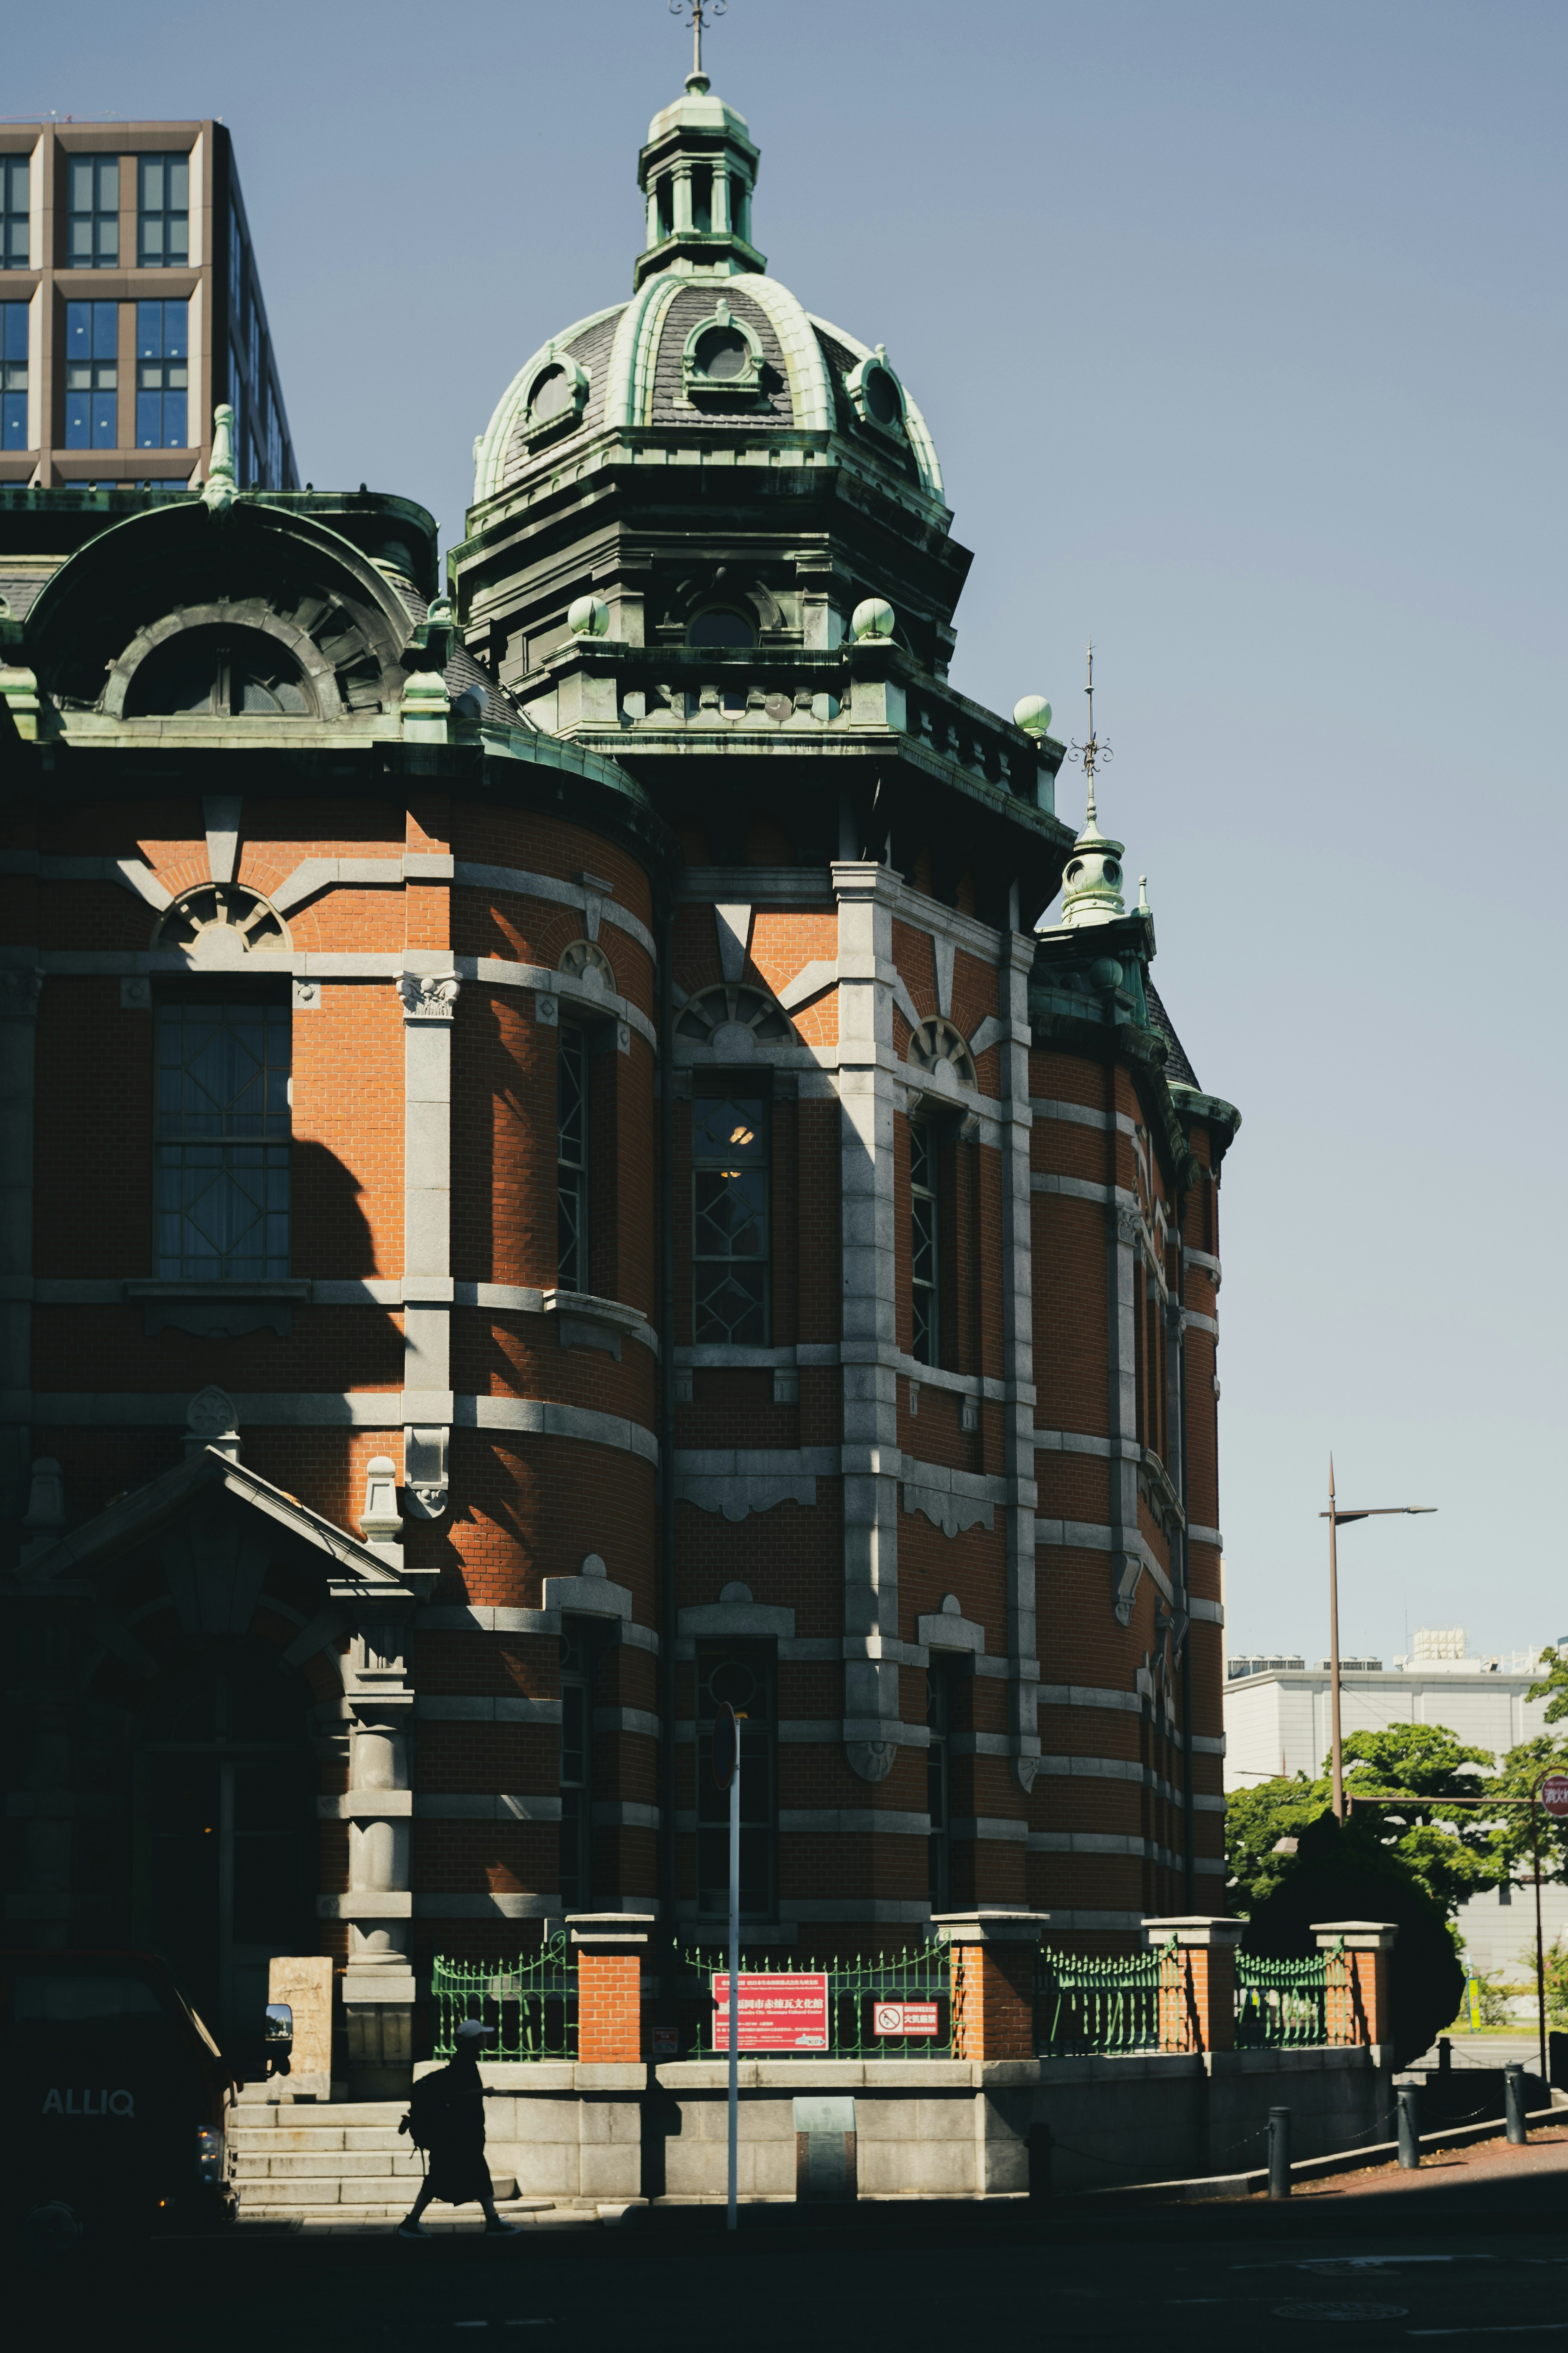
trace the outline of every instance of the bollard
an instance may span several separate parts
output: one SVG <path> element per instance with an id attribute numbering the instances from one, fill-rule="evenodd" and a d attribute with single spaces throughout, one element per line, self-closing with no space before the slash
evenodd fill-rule
<path id="1" fill-rule="evenodd" d="M 1528 2127 L 1525 2105 L 1524 2071 L 1521 2063 L 1510 2063 L 1504 2067 L 1504 2096 L 1507 2138 L 1511 2145 L 1522 2145 L 1528 2141 Z"/>
<path id="2" fill-rule="evenodd" d="M 1396 2085 L 1398 2161 L 1401 2169 L 1416 2169 L 1420 2167 L 1419 2087 L 1413 2084 Z"/>
<path id="3" fill-rule="evenodd" d="M 1438 2056 L 1438 2072 L 1445 2073 L 1451 2072 L 1452 2063 L 1452 2045 L 1450 2037 L 1444 2036 L 1438 2038 L 1436 2045 Z"/>
<path id="4" fill-rule="evenodd" d="M 1290 2130 L 1291 2113 L 1289 2106 L 1272 2106 L 1268 2112 L 1268 2196 L 1270 2200 L 1289 2198 L 1291 2193 Z"/>

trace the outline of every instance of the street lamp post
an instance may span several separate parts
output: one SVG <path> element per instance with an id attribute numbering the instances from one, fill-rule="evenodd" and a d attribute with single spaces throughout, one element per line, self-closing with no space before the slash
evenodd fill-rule
<path id="1" fill-rule="evenodd" d="M 1407 1506 L 1341 1509 L 1336 1504 L 1333 1460 L 1330 1453 L 1329 1509 L 1320 1515 L 1329 1520 L 1330 1532 L 1331 1684 L 1332 1810 L 1335 1820 L 1342 1824 L 1344 1818 L 1342 1733 L 1341 1680 L 1337 1570 L 1337 1526 L 1371 1516 L 1404 1514 L 1408 1515 L 1436 1512 L 1436 1506 Z"/>

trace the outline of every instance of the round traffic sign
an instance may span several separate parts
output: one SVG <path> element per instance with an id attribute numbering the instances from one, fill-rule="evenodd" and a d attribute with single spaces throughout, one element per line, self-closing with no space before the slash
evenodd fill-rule
<path id="1" fill-rule="evenodd" d="M 1541 1800 L 1547 1812 L 1557 1817 L 1568 1817 L 1568 1772 L 1558 1771 L 1546 1775 L 1540 1787 Z"/>
<path id="2" fill-rule="evenodd" d="M 739 1725 L 734 1709 L 729 1702 L 718 1703 L 713 1729 L 712 1765 L 715 1780 L 720 1789 L 728 1789 L 733 1778 L 738 1759 L 739 1743 Z"/>

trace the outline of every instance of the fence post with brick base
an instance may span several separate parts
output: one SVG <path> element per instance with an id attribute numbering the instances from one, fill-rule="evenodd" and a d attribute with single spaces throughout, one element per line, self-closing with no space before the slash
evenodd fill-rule
<path id="1" fill-rule="evenodd" d="M 637 2063 L 642 2060 L 641 1970 L 654 1915 L 567 1914 L 566 1926 L 577 1964 L 578 1989 L 577 2058 L 582 2064 Z"/>
<path id="2" fill-rule="evenodd" d="M 1389 1976 L 1391 1953 L 1398 1933 L 1397 1924 L 1352 1920 L 1310 1924 L 1317 1947 L 1329 1955 L 1326 1991 L 1326 2028 L 1330 2043 L 1374 2046 L 1387 2042 L 1392 2031 Z"/>
<path id="3" fill-rule="evenodd" d="M 1035 1985 L 1037 1955 L 1049 1915 L 1043 1913 L 982 1910 L 933 1915 L 933 1929 L 950 1947 L 952 1965 L 952 2037 L 953 2057 L 985 2061 L 1031 2059 L 1036 2055 Z"/>
<path id="4" fill-rule="evenodd" d="M 1166 2052 L 1226 2052 L 1235 2048 L 1235 1951 L 1247 1923 L 1227 1915 L 1177 1915 L 1142 1921 L 1148 1946 L 1158 1949 L 1176 1941 L 1175 1970 L 1162 1978 L 1159 1994 L 1160 2048 Z"/>

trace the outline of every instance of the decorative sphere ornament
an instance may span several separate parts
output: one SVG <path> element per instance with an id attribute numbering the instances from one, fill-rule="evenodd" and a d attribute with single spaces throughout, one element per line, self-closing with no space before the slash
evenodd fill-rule
<path id="1" fill-rule="evenodd" d="M 851 617 L 850 630 L 852 638 L 858 641 L 868 638 L 890 638 L 894 632 L 896 617 L 892 607 L 883 598 L 869 598 L 858 605 Z"/>
<path id="2" fill-rule="evenodd" d="M 575 599 L 570 607 L 567 617 L 568 628 L 574 636 L 602 637 L 607 633 L 609 621 L 608 607 L 603 600 L 590 594 Z"/>
<path id="3" fill-rule="evenodd" d="M 1037 736 L 1045 736 L 1048 732 L 1052 715 L 1052 705 L 1042 696 L 1032 694 L 1022 698 L 1016 703 L 1013 713 L 1015 724 L 1025 732 Z"/>

